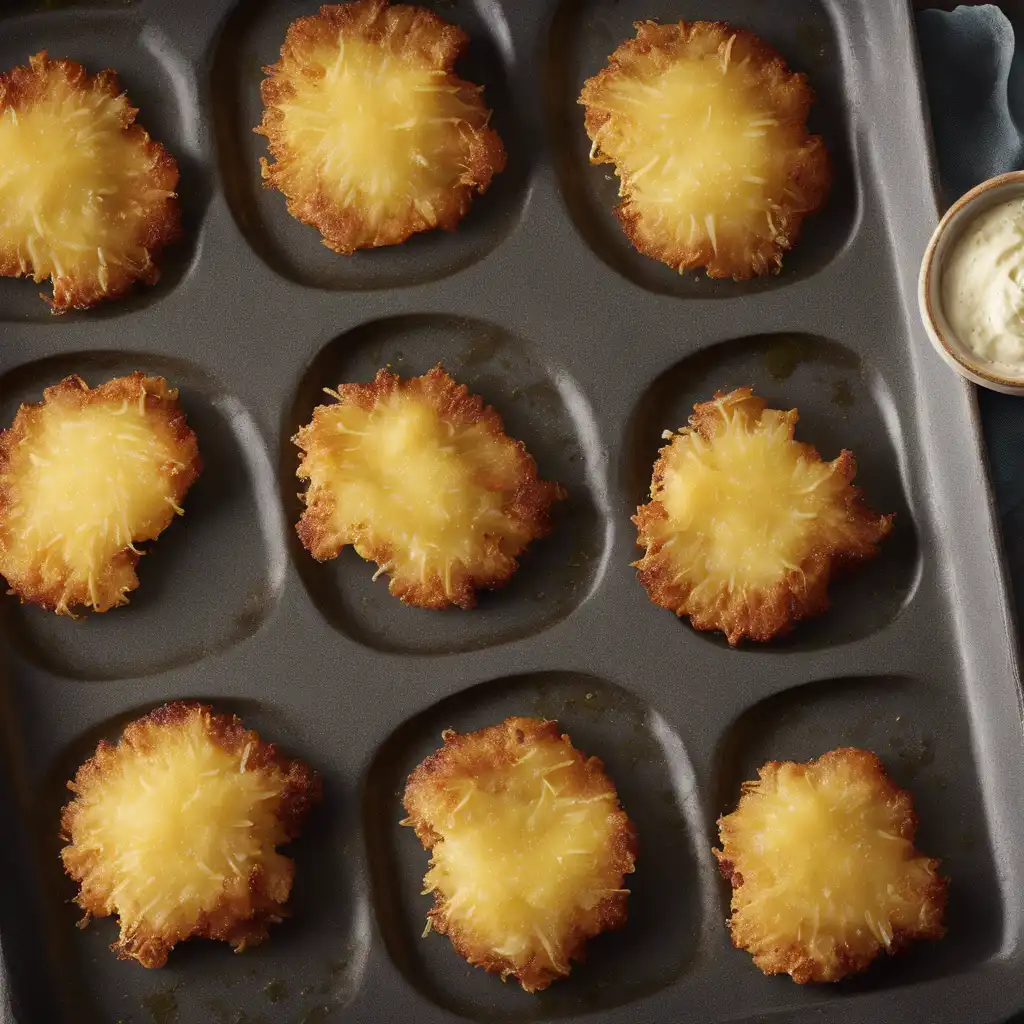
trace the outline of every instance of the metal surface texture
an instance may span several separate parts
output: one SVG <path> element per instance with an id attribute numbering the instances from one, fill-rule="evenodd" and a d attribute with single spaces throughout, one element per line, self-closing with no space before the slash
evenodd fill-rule
<path id="1" fill-rule="evenodd" d="M 1024 766 L 1015 639 L 970 390 L 925 345 L 914 304 L 917 264 L 937 217 L 909 11 L 900 0 L 438 0 L 437 10 L 472 36 L 460 73 L 483 84 L 510 163 L 457 232 L 347 259 L 333 255 L 258 180 L 261 66 L 274 61 L 288 23 L 317 5 L 286 0 L 148 0 L 55 7 L 16 0 L 0 8 L 0 67 L 12 67 L 40 49 L 119 72 L 144 125 L 179 158 L 187 240 L 167 256 L 162 283 L 94 313 L 52 317 L 30 282 L 0 280 L 0 421 L 72 371 L 92 384 L 139 368 L 177 385 L 207 466 L 178 520 L 140 563 L 141 586 L 127 608 L 79 622 L 2 602 L 4 703 L 0 927 L 9 995 L 18 1024 L 309 1024 L 314 1021 L 516 1022 L 573 1016 L 603 1024 L 650 1022 L 997 1022 L 1024 1007 L 1021 895 L 1024 890 Z M 323 773 L 326 796 L 298 844 L 293 916 L 261 947 L 236 956 L 224 944 L 186 943 L 160 972 L 114 959 L 110 919 L 81 930 L 58 859 L 57 819 L 73 769 L 130 718 L 175 697 L 213 701 Z M 608 168 L 590 168 L 577 92 L 640 18 L 732 20 L 772 42 L 818 91 L 811 127 L 824 135 L 835 162 L 834 192 L 776 278 L 744 285 L 683 276 L 634 253 L 612 217 L 616 186 Z M 603 758 L 640 835 L 627 929 L 593 941 L 588 962 L 538 997 L 468 967 L 441 937 L 419 938 L 429 898 L 419 895 L 427 859 L 411 830 L 398 828 L 404 775 L 440 741 L 441 728 L 479 728 L 514 713 L 556 717 L 580 749 Z M 550 478 L 569 489 L 551 538 L 535 545 L 511 585 L 470 612 L 425 612 L 402 607 L 355 554 L 318 565 L 298 545 L 294 434 L 328 385 L 369 378 L 379 366 L 420 374 L 438 362 L 496 407 Z M 834 608 L 778 643 L 733 650 L 652 605 L 628 565 L 637 552 L 630 516 L 645 496 L 662 429 L 680 426 L 694 402 L 749 384 L 777 406 L 800 408 L 798 435 L 829 457 L 852 448 L 869 504 L 898 518 L 878 560 L 833 588 Z M 948 938 L 883 962 L 841 986 L 803 986 L 762 976 L 727 937 L 728 893 L 710 857 L 716 821 L 765 759 L 806 759 L 843 743 L 873 748 L 916 797 L 922 850 L 943 858 L 951 882 Z"/>

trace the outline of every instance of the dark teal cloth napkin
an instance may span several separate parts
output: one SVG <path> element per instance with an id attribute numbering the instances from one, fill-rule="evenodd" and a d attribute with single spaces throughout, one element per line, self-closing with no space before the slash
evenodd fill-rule
<path id="1" fill-rule="evenodd" d="M 918 35 L 941 179 L 946 200 L 950 203 L 983 179 L 1024 166 L 1024 47 L 1015 50 L 1015 26 L 999 8 L 991 5 L 957 7 L 952 13 L 930 10 L 918 13 Z M 1024 397 L 1007 396 L 979 388 L 979 399 L 993 481 L 1018 609 L 1024 615 Z M 1024 18 L 1015 25 L 1024 37 Z"/>

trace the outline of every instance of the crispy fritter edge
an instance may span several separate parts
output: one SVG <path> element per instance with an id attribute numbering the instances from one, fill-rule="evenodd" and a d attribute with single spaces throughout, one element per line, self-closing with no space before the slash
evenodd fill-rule
<path id="1" fill-rule="evenodd" d="M 827 589 L 832 577 L 878 555 L 878 545 L 891 531 L 895 514 L 875 514 L 864 502 L 861 488 L 852 484 L 857 469 L 853 452 L 844 449 L 831 464 L 850 486 L 845 491 L 847 516 L 857 522 L 865 540 L 859 551 L 816 550 L 803 560 L 799 572 L 793 572 L 773 587 L 756 589 L 761 601 L 754 608 L 748 604 L 748 620 L 733 630 L 727 630 L 712 611 L 696 614 L 681 610 L 689 592 L 661 562 L 651 558 L 659 552 L 648 538 L 648 531 L 655 523 L 669 518 L 661 502 L 654 499 L 639 507 L 632 520 L 638 529 L 637 545 L 646 549 L 646 554 L 632 565 L 652 602 L 690 620 L 696 630 L 725 632 L 729 645 L 736 646 L 744 639 L 765 642 L 791 631 L 798 621 L 821 614 L 830 607 Z M 710 443 L 713 423 L 718 419 L 715 402 L 722 399 L 744 400 L 755 396 L 751 387 L 742 387 L 728 393 L 718 391 L 712 400 L 694 405 L 694 412 L 689 418 L 689 428 L 682 428 L 660 452 L 652 474 L 652 487 L 662 481 L 668 466 L 669 453 L 676 437 L 692 430 Z M 792 440 L 809 459 L 823 461 L 814 445 Z M 795 428 L 797 409 L 788 412 Z"/>
<path id="2" fill-rule="evenodd" d="M 174 444 L 179 447 L 185 469 L 169 478 L 173 482 L 172 497 L 179 505 L 203 468 L 196 437 L 187 424 L 185 416 L 178 403 L 178 390 L 167 387 L 167 381 L 161 377 L 148 377 L 139 370 L 129 375 L 115 378 L 91 389 L 78 375 L 68 376 L 57 384 L 45 388 L 43 401 L 38 403 L 22 403 L 10 428 L 0 432 L 0 542 L 4 538 L 7 510 L 17 499 L 12 485 L 3 483 L 12 470 L 19 446 L 30 439 L 34 421 L 48 403 L 71 399 L 70 403 L 80 409 L 95 404 L 129 402 L 137 404 L 144 393 L 147 413 L 153 415 L 170 434 Z M 23 602 L 36 604 L 48 610 L 56 610 L 65 591 L 56 585 L 47 590 L 38 571 L 35 576 L 18 582 L 8 580 L 9 593 L 17 595 Z M 128 547 L 117 554 L 110 564 L 137 564 L 141 553 Z M 84 592 L 66 605 L 87 605 L 88 593 Z M 175 516 L 169 506 L 163 531 Z M 136 588 L 139 582 L 137 576 L 130 590 Z"/>
<path id="3" fill-rule="evenodd" d="M 589 777 L 599 776 L 606 790 L 616 795 L 615 809 L 608 814 L 617 820 L 608 851 L 613 867 L 624 876 L 633 872 L 638 849 L 635 826 L 619 803 L 617 790 L 605 772 L 603 762 L 596 756 L 586 757 L 573 745 L 569 736 L 561 733 L 556 721 L 522 717 L 509 717 L 502 723 L 473 732 L 460 734 L 449 728 L 441 734 L 445 745 L 420 763 L 408 778 L 403 803 L 408 816 L 405 823 L 411 825 L 425 850 L 430 851 L 442 838 L 427 821 L 416 816 L 413 807 L 416 792 L 442 788 L 453 775 L 466 773 L 465 764 L 459 764 L 452 759 L 460 755 L 479 763 L 479 770 L 488 772 L 516 765 L 515 748 L 546 740 L 564 740 Z M 429 926 L 438 933 L 449 937 L 457 953 L 473 965 L 500 976 L 503 981 L 515 976 L 525 991 L 532 993 L 542 990 L 562 975 L 545 965 L 532 961 L 522 968 L 487 947 L 476 947 L 447 916 L 444 895 L 435 891 L 433 908 L 427 913 Z M 592 928 L 575 928 L 566 936 L 558 936 L 565 963 L 585 961 L 587 940 L 603 932 L 620 928 L 626 923 L 628 911 L 625 893 L 608 893 L 593 910 Z"/>
<path id="4" fill-rule="evenodd" d="M 578 102 L 585 107 L 585 128 L 592 141 L 613 114 L 588 106 L 588 97 L 609 79 L 614 79 L 623 70 L 622 57 L 628 54 L 653 54 L 674 43 L 682 35 L 684 43 L 696 26 L 711 26 L 726 38 L 733 35 L 744 40 L 751 48 L 753 58 L 764 72 L 774 70 L 800 82 L 806 103 L 804 117 L 805 134 L 813 149 L 791 174 L 790 182 L 811 197 L 808 208 L 793 210 L 780 203 L 776 237 L 761 244 L 746 263 L 732 262 L 718 255 L 710 244 L 670 249 L 658 246 L 644 236 L 641 214 L 631 206 L 631 197 L 627 192 L 614 212 L 631 244 L 640 253 L 666 264 L 681 274 L 704 266 L 708 277 L 742 281 L 781 270 L 783 254 L 794 246 L 799 237 L 804 217 L 820 210 L 826 202 L 832 181 L 831 161 L 822 136 L 806 133 L 806 117 L 816 97 L 805 73 L 792 71 L 782 56 L 776 50 L 753 33 L 724 22 L 681 22 L 663 25 L 649 20 L 634 23 L 638 36 L 620 44 L 610 56 L 607 65 L 596 75 L 586 81 Z M 595 146 L 590 159 L 592 164 L 615 163 Z"/>
<path id="5" fill-rule="evenodd" d="M 256 731 L 246 729 L 240 718 L 230 714 L 215 714 L 210 706 L 188 701 L 174 701 L 156 709 L 126 726 L 116 744 L 101 740 L 94 755 L 81 765 L 67 786 L 76 796 L 61 810 L 60 839 L 73 846 L 77 795 L 93 786 L 103 786 L 106 765 L 115 760 L 122 744 L 129 743 L 144 749 L 152 745 L 150 729 L 174 729 L 198 712 L 205 717 L 208 737 L 231 754 L 240 754 L 249 746 L 244 770 L 253 772 L 277 767 L 285 780 L 276 814 L 289 842 L 298 837 L 310 809 L 322 799 L 322 780 L 305 762 L 284 755 L 276 744 L 264 742 Z M 269 890 L 261 866 L 255 866 L 250 875 L 247 892 L 241 896 L 225 893 L 215 908 L 202 914 L 192 934 L 168 941 L 158 934 L 135 934 L 132 951 L 122 935 L 110 948 L 120 959 L 137 960 L 145 967 L 163 967 L 174 944 L 194 936 L 228 942 L 238 952 L 267 940 L 270 926 L 288 917 L 288 894 Z M 102 903 L 90 904 L 81 893 L 74 900 L 86 914 L 78 926 L 85 927 L 93 917 L 109 916 Z M 82 881 L 68 867 L 62 850 L 66 871 L 77 883 Z M 243 911 L 246 902 L 252 902 L 250 911 Z M 294 874 L 294 862 L 286 858 Z"/>
<path id="6" fill-rule="evenodd" d="M 506 510 L 510 518 L 531 526 L 531 543 L 551 533 L 550 509 L 553 502 L 567 497 L 560 484 L 539 480 L 537 464 L 522 441 L 507 437 L 500 415 L 479 396 L 469 392 L 467 385 L 457 383 L 439 364 L 424 375 L 407 379 L 381 368 L 372 382 L 340 384 L 335 391 L 342 403 L 369 411 L 396 391 L 415 391 L 446 420 L 459 427 L 480 423 L 490 435 L 503 437 L 518 451 L 518 486 Z M 332 526 L 333 504 L 325 493 L 309 504 L 307 491 L 301 497 L 307 505 L 295 528 L 305 548 L 320 562 L 336 557 L 347 544 L 359 544 L 362 557 L 382 567 L 392 563 L 393 548 L 374 539 L 372 529 L 352 539 L 341 539 Z M 508 583 L 519 566 L 516 559 L 529 545 L 502 559 L 507 571 L 486 577 L 467 572 L 467 578 L 459 591 L 449 598 L 442 579 L 435 574 L 422 584 L 393 575 L 388 590 L 408 605 L 437 610 L 453 605 L 469 610 L 476 605 L 476 589 L 499 589 Z M 334 406 L 317 406 L 309 423 L 300 428 L 292 440 L 301 450 L 297 475 L 302 479 L 305 454 L 315 442 L 313 435 L 321 412 Z"/>
<path id="7" fill-rule="evenodd" d="M 429 10 L 411 5 L 389 5 L 387 0 L 353 0 L 347 3 L 322 5 L 318 14 L 299 18 L 289 26 L 278 62 L 263 69 L 268 77 L 260 84 L 265 115 L 253 132 L 265 136 L 274 164 L 260 157 L 261 173 L 266 188 L 276 188 L 285 195 L 288 212 L 301 222 L 320 230 L 324 245 L 339 254 L 351 255 L 359 249 L 400 244 L 416 233 L 437 228 L 453 232 L 470 208 L 473 190 L 482 195 L 490 185 L 493 176 L 506 168 L 506 153 L 500 136 L 486 124 L 471 133 L 463 180 L 449 192 L 447 206 L 435 205 L 436 223 L 428 223 L 417 210 L 374 225 L 376 235 L 372 243 L 360 241 L 372 223 L 354 208 L 342 208 L 321 189 L 309 194 L 291 195 L 287 189 L 287 167 L 302 160 L 302 155 L 291 152 L 280 106 L 295 94 L 289 79 L 293 66 L 302 66 L 296 55 L 299 40 L 325 38 L 331 43 L 347 33 L 355 33 L 373 44 L 385 41 L 393 29 L 396 11 L 413 9 L 417 14 L 404 42 L 430 58 L 437 70 L 447 73 L 452 84 L 475 94 L 477 87 L 455 75 L 452 69 L 468 43 L 467 34 Z M 480 109 L 490 115 L 481 98 Z"/>
<path id="8" fill-rule="evenodd" d="M 137 281 L 150 285 L 157 283 L 160 273 L 155 261 L 163 248 L 179 240 L 182 234 L 180 205 L 176 194 L 179 178 L 177 162 L 162 144 L 154 141 L 143 127 L 134 122 L 139 110 L 130 106 L 126 100 L 122 114 L 122 127 L 132 142 L 144 148 L 154 162 L 149 184 L 151 188 L 172 193 L 158 213 L 149 220 L 138 242 L 148 250 L 150 261 L 142 273 L 134 273 L 124 265 L 107 265 L 108 281 L 106 287 L 101 286 L 98 279 L 53 278 L 54 295 L 52 300 L 41 292 L 41 297 L 50 304 L 53 314 L 61 314 L 70 309 L 87 309 L 103 301 L 120 297 Z M 45 49 L 30 57 L 29 67 L 18 66 L 0 75 L 0 113 L 9 108 L 21 110 L 31 106 L 46 93 L 47 75 L 56 68 L 76 90 L 97 92 L 115 98 L 123 93 L 116 71 L 108 68 L 91 77 L 82 65 L 69 59 L 51 60 Z M 0 248 L 0 276 L 15 277 L 25 276 L 17 252 Z"/>
<path id="9" fill-rule="evenodd" d="M 758 769 L 759 780 L 777 774 L 784 767 L 802 768 L 805 772 L 821 764 L 836 761 L 858 761 L 863 774 L 877 779 L 880 798 L 894 808 L 894 827 L 901 838 L 913 844 L 918 824 L 911 793 L 893 783 L 880 759 L 873 752 L 853 747 L 841 747 L 828 752 L 807 763 L 770 761 Z M 813 982 L 836 982 L 849 975 L 864 971 L 879 954 L 857 956 L 847 950 L 837 956 L 834 964 L 824 964 L 808 955 L 801 945 L 794 943 L 786 947 L 780 946 L 770 954 L 753 958 L 765 975 L 788 973 L 798 985 Z M 928 913 L 922 913 L 922 927 L 917 932 L 895 929 L 888 953 L 894 955 L 919 939 L 939 940 L 947 933 L 942 921 L 947 902 L 948 879 L 936 873 L 932 884 L 922 895 L 922 903 Z M 743 879 L 732 858 L 738 855 L 730 847 L 728 823 L 731 814 L 718 819 L 722 849 L 713 848 L 721 873 L 732 889 L 731 911 L 737 910 L 736 893 L 743 884 Z M 746 949 L 743 938 L 736 930 L 730 917 L 730 935 L 736 948 Z M 927 857 L 931 869 L 937 872 L 942 860 Z M 742 793 L 734 815 L 742 808 L 744 797 Z"/>

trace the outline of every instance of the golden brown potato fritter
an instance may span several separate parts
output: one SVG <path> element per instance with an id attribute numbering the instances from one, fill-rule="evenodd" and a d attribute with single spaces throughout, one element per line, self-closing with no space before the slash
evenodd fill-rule
<path id="1" fill-rule="evenodd" d="M 216 714 L 203 705 L 175 702 L 129 724 L 116 745 L 103 741 L 68 786 L 76 795 L 62 812 L 63 861 L 66 871 L 81 886 L 76 901 L 88 918 L 118 915 L 121 936 L 111 948 L 123 959 L 134 959 L 146 967 L 163 967 L 174 944 L 195 936 L 228 942 L 238 951 L 266 940 L 269 926 L 284 919 L 294 876 L 295 863 L 275 849 L 297 837 L 309 809 L 320 797 L 320 780 L 306 764 L 286 757 L 231 715 Z"/>
<path id="2" fill-rule="evenodd" d="M 403 379 L 382 369 L 370 384 L 341 384 L 336 391 L 326 390 L 337 402 L 315 408 L 312 421 L 300 429 L 293 440 L 302 451 L 297 476 L 310 482 L 304 497 L 306 508 L 296 528 L 304 545 L 318 561 L 336 557 L 346 544 L 391 576 L 389 591 L 407 604 L 432 609 L 475 606 L 477 588 L 497 589 L 507 583 L 517 568 L 517 558 L 533 540 L 550 533 L 549 506 L 565 494 L 558 485 L 538 480 L 536 464 L 522 443 L 505 436 L 500 415 L 438 366 L 421 377 Z"/>
<path id="3" fill-rule="evenodd" d="M 108 69 L 90 77 L 80 64 L 67 60 L 51 60 L 45 51 L 31 57 L 29 64 L 0 75 L 0 276 L 31 276 L 36 283 L 53 280 L 53 313 L 87 308 L 124 294 L 137 280 L 152 285 L 160 276 L 155 262 L 162 248 L 180 236 L 180 212 L 176 194 L 179 173 L 175 159 L 134 120 L 138 111 L 131 107 L 114 71 Z"/>
<path id="4" fill-rule="evenodd" d="M 893 784 L 875 754 L 854 748 L 840 748 L 806 764 L 771 761 L 759 769 L 759 780 L 744 783 L 738 809 L 719 820 L 721 850 L 714 850 L 723 873 L 733 886 L 730 926 L 734 946 L 747 950 L 764 974 L 789 973 L 797 983 L 836 981 L 865 969 L 880 952 L 897 953 L 914 940 L 942 938 L 947 882 L 937 871 L 940 861 L 923 856 L 913 847 L 917 824 L 910 793 Z"/>
<path id="5" fill-rule="evenodd" d="M 428 915 L 427 929 L 448 935 L 458 953 L 471 963 L 506 979 L 514 976 L 526 992 L 537 992 L 570 973 L 572 960 L 583 961 L 586 941 L 603 931 L 623 926 L 627 913 L 624 876 L 634 871 L 635 832 L 599 759 L 582 755 L 552 721 L 509 717 L 504 723 L 465 735 L 446 730 L 443 747 L 419 765 L 408 779 L 404 802 L 410 824 L 431 856 L 424 892 L 434 894 L 435 905 Z"/>
<path id="6" fill-rule="evenodd" d="M 863 504 L 859 489 L 851 484 L 857 470 L 852 453 L 844 450 L 834 461 L 824 462 L 812 446 L 793 440 L 798 410 L 772 410 L 746 387 L 696 405 L 688 427 L 664 436 L 670 440 L 654 466 L 649 502 L 637 510 L 638 544 L 647 551 L 634 565 L 653 602 L 689 619 L 698 630 L 721 630 L 733 646 L 745 638 L 763 641 L 790 630 L 797 621 L 828 609 L 827 585 L 834 570 L 875 557 L 878 543 L 890 532 L 893 516 L 875 514 Z"/>
<path id="7" fill-rule="evenodd" d="M 831 177 L 827 152 L 821 137 L 808 135 L 805 122 L 814 97 L 805 75 L 792 73 L 778 53 L 751 33 L 720 22 L 701 21 L 662 25 L 650 21 L 637 23 L 637 37 L 618 46 L 603 71 L 585 83 L 579 102 L 586 107 L 585 126 L 592 143 L 592 163 L 612 163 L 620 180 L 618 218 L 635 249 L 682 272 L 705 266 L 709 277 L 744 279 L 780 271 L 784 252 L 795 244 L 803 218 L 825 204 Z"/>
<path id="8" fill-rule="evenodd" d="M 127 593 L 140 584 L 134 569 L 142 553 L 135 544 L 157 538 L 173 519 L 202 466 L 196 440 L 177 402 L 178 392 L 163 379 L 136 372 L 90 389 L 80 377 L 72 376 L 44 390 L 43 403 L 21 405 L 11 427 L 0 434 L 0 572 L 20 599 L 68 615 L 79 606 L 99 612 L 127 603 Z"/>
<path id="9" fill-rule="evenodd" d="M 481 88 L 458 78 L 451 69 L 469 41 L 462 31 L 424 8 L 376 0 L 322 6 L 319 14 L 298 19 L 289 28 L 279 61 L 269 68 L 261 90 L 266 112 L 257 132 L 267 137 L 274 164 L 261 159 L 264 182 L 284 193 L 291 216 L 320 230 L 326 247 L 347 255 L 359 249 L 401 243 L 415 233 L 437 228 L 452 231 L 469 209 L 474 192 L 483 193 L 505 165 L 505 153 L 499 136 L 487 126 L 491 114 L 482 101 Z"/>

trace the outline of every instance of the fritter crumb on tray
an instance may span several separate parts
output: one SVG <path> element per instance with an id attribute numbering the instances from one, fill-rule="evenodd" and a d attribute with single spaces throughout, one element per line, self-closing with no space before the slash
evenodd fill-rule
<path id="1" fill-rule="evenodd" d="M 180 211 L 177 199 L 178 169 L 174 158 L 135 121 L 136 114 L 112 69 L 90 76 L 81 65 L 69 60 L 51 60 L 44 50 L 30 58 L 29 64 L 0 75 L 0 276 L 31 276 L 36 283 L 53 280 L 52 312 L 86 308 L 122 295 L 137 281 L 153 285 L 159 277 L 156 261 L 162 248 L 180 237 Z"/>
<path id="2" fill-rule="evenodd" d="M 156 539 L 182 509 L 181 502 L 202 468 L 197 443 L 177 402 L 178 392 L 163 379 L 136 372 L 92 388 L 75 375 L 45 389 L 42 403 L 21 405 L 10 428 L 0 433 L 0 574 L 20 599 L 68 615 L 78 607 L 100 612 L 127 603 L 127 593 L 140 584 L 134 569 L 142 552 L 135 544 Z"/>
<path id="3" fill-rule="evenodd" d="M 721 850 L 715 850 L 723 874 L 733 885 L 730 926 L 734 946 L 747 950 L 764 974 L 789 973 L 797 983 L 834 982 L 865 969 L 880 952 L 896 953 L 915 940 L 942 938 L 948 881 L 937 873 L 940 862 L 920 854 L 914 845 L 917 822 L 910 794 L 893 783 L 875 754 L 851 747 L 828 752 L 810 763 L 770 762 L 759 769 L 759 779 L 743 783 L 738 809 L 719 820 Z"/>
<path id="4" fill-rule="evenodd" d="M 490 116 L 479 87 L 457 77 L 451 70 L 468 43 L 465 33 L 424 8 L 376 0 L 322 6 L 318 14 L 298 19 L 289 27 L 279 61 L 267 69 L 262 89 L 265 112 L 257 132 L 267 137 L 273 164 L 261 158 L 264 183 L 284 193 L 291 216 L 320 230 L 326 247 L 347 255 L 359 249 L 401 243 L 415 233 L 437 228 L 452 231 L 468 211 L 474 193 L 483 193 L 505 165 L 505 152 L 498 134 L 488 127 Z"/>
<path id="5" fill-rule="evenodd" d="M 624 876 L 634 871 L 636 834 L 599 759 L 582 755 L 552 721 L 511 717 L 501 724 L 466 734 L 444 731 L 444 746 L 421 763 L 409 778 L 404 798 L 409 824 L 431 856 L 423 893 L 435 895 L 426 930 L 448 935 L 458 953 L 471 963 L 505 979 L 515 977 L 526 992 L 537 992 L 570 973 L 572 961 L 583 961 L 586 941 L 604 931 L 624 925 L 627 911 Z"/>
<path id="6" fill-rule="evenodd" d="M 285 918 L 296 865 L 275 848 L 296 838 L 311 806 L 320 799 L 320 780 L 305 763 L 287 757 L 232 715 L 216 714 L 207 706 L 175 701 L 129 724 L 116 745 L 103 741 L 68 786 L 75 795 L 62 812 L 63 861 L 66 871 L 80 886 L 76 901 L 88 918 L 118 915 L 121 936 L 111 948 L 123 959 L 134 959 L 146 967 L 162 967 L 175 944 L 195 936 L 228 942 L 238 951 L 266 940 L 269 927 Z"/>
<path id="7" fill-rule="evenodd" d="M 635 249 L 682 272 L 705 266 L 709 277 L 743 279 L 780 271 L 784 252 L 795 244 L 803 218 L 825 204 L 831 177 L 828 155 L 821 137 L 807 134 L 806 121 L 814 97 L 805 75 L 791 73 L 781 55 L 754 35 L 723 22 L 696 21 L 662 25 L 649 21 L 636 23 L 637 37 L 618 46 L 601 72 L 585 83 L 579 102 L 586 107 L 585 126 L 592 143 L 592 163 L 612 163 L 620 180 L 618 218 Z"/>
<path id="8" fill-rule="evenodd" d="M 505 435 L 500 415 L 438 366 L 421 377 L 404 379 L 381 368 L 369 384 L 343 384 L 328 392 L 337 402 L 316 408 L 311 422 L 299 430 L 293 440 L 302 451 L 297 476 L 309 482 L 297 531 L 305 547 L 318 561 L 336 557 L 346 545 L 390 575 L 389 591 L 407 604 L 436 610 L 452 605 L 474 607 L 477 588 L 497 589 L 508 582 L 517 568 L 517 559 L 532 541 L 550 533 L 549 506 L 565 495 L 559 485 L 539 480 L 536 464 L 523 445 Z"/>
<path id="9" fill-rule="evenodd" d="M 741 388 L 696 405 L 688 427 L 664 435 L 669 441 L 654 466 L 649 503 L 640 507 L 633 521 L 638 527 L 638 545 L 647 550 L 634 567 L 653 602 L 689 619 L 696 629 L 722 631 L 733 646 L 746 638 L 764 642 L 791 629 L 796 621 L 824 612 L 828 607 L 827 587 L 834 571 L 875 557 L 879 542 L 890 532 L 894 516 L 876 514 L 864 505 L 859 489 L 851 484 L 857 468 L 852 453 L 845 450 L 832 462 L 824 462 L 812 446 L 793 440 L 798 410 L 772 410 L 748 388 Z"/>

